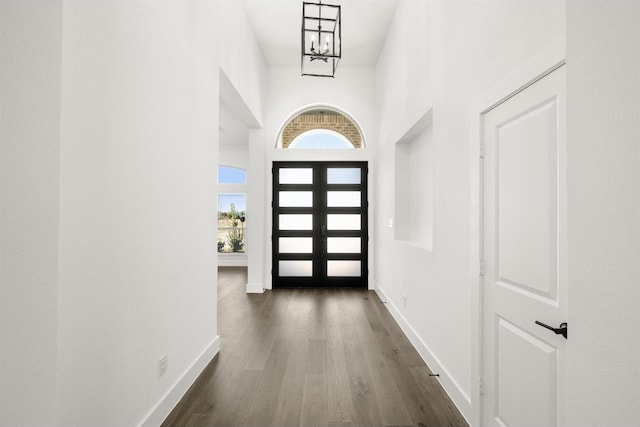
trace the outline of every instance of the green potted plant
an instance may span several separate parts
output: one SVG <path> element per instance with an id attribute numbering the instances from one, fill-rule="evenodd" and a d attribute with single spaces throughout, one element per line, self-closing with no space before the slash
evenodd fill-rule
<path id="1" fill-rule="evenodd" d="M 237 228 L 233 228 L 228 235 L 227 242 L 229 246 L 233 252 L 242 252 L 244 245 L 244 234 L 242 230 Z"/>

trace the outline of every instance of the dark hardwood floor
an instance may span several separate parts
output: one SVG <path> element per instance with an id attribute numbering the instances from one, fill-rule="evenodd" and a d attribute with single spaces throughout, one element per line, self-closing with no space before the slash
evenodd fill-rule
<path id="1" fill-rule="evenodd" d="M 163 424 L 163 426 L 325 426 L 329 427 L 366 426 L 468 426 L 464 419 L 446 395 L 435 377 L 429 377 L 429 370 L 374 292 L 365 290 L 301 289 L 268 291 L 263 294 L 245 294 L 246 268 L 219 268 L 218 328 L 221 341 L 221 350 Z"/>

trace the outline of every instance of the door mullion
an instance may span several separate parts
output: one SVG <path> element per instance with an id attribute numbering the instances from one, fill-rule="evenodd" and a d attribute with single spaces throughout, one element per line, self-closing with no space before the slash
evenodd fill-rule
<path id="1" fill-rule="evenodd" d="M 322 163 L 314 163 L 314 215 L 316 227 L 314 232 L 317 243 L 317 252 L 314 253 L 314 262 L 317 268 L 317 276 L 318 285 L 325 286 L 326 274 L 326 195 L 325 197 L 326 180 L 324 170 Z"/>

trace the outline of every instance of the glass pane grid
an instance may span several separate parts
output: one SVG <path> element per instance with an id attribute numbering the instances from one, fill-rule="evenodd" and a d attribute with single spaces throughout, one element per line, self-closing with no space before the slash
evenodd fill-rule
<path id="1" fill-rule="evenodd" d="M 282 162 L 274 162 L 273 250 L 274 287 L 305 286 L 366 286 L 366 252 L 366 216 L 367 209 L 366 166 L 361 166 L 361 162 L 342 162 L 330 163 L 325 166 L 325 162 Z M 324 243 L 320 244 L 320 236 L 324 237 Z"/>

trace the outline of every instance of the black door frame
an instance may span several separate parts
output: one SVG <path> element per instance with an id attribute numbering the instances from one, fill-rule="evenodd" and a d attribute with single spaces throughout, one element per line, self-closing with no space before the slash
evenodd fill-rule
<path id="1" fill-rule="evenodd" d="M 368 161 L 274 161 L 272 169 L 273 194 L 272 207 L 272 288 L 303 287 L 332 287 L 368 288 Z M 279 277 L 279 260 L 313 260 L 313 277 Z M 327 260 L 361 260 L 361 277 L 327 277 Z M 361 207 L 327 207 L 326 195 L 329 190 L 361 191 Z M 309 254 L 295 253 L 279 254 L 279 237 L 313 237 L 313 253 Z M 326 242 L 327 237 L 360 237 L 361 247 L 359 254 L 347 253 L 327 253 Z M 352 214 L 357 213 L 361 215 L 360 230 L 327 230 L 326 218 L 328 214 Z M 313 191 L 313 207 L 279 207 L 279 191 Z M 279 214 L 313 214 L 313 230 L 279 230 Z M 336 167 L 351 168 L 360 168 L 361 172 L 360 184 L 327 184 L 327 169 Z M 313 184 L 282 184 L 278 183 L 279 171 L 283 168 L 313 168 Z"/>

